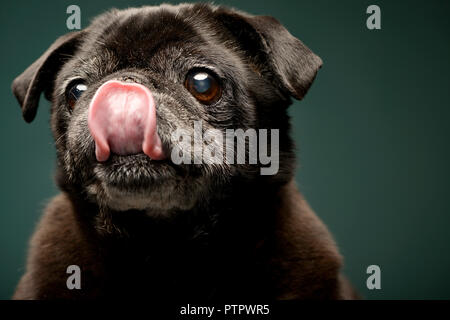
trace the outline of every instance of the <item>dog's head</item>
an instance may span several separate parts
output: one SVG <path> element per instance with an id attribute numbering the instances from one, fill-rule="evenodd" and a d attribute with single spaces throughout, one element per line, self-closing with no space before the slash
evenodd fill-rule
<path id="1" fill-rule="evenodd" d="M 112 10 L 98 17 L 88 28 L 62 36 L 35 62 L 13 81 L 12 89 L 21 105 L 24 119 L 29 123 L 35 116 L 41 92 L 52 102 L 51 123 L 57 149 L 61 185 L 68 190 L 75 190 L 101 206 L 116 210 L 143 209 L 167 210 L 192 208 L 196 203 L 235 178 L 257 180 L 265 163 L 258 157 L 254 163 L 232 164 L 236 157 L 226 158 L 222 161 L 213 161 L 222 147 L 199 153 L 195 146 L 205 147 L 217 144 L 220 139 L 204 139 L 205 132 L 214 128 L 220 134 L 229 129 L 254 129 L 259 139 L 258 129 L 278 129 L 279 167 L 272 179 L 286 180 L 291 176 L 293 154 L 286 109 L 291 103 L 291 96 L 300 99 L 306 94 L 322 61 L 272 17 L 252 16 L 230 9 L 201 4 L 191 5 L 148 7 L 123 10 Z M 253 140 L 249 134 L 246 154 L 250 157 L 249 146 L 259 143 L 258 153 L 262 150 L 260 141 Z M 180 128 L 185 135 L 174 135 Z M 179 158 L 192 160 L 179 162 Z M 265 141 L 270 145 L 270 135 Z"/>

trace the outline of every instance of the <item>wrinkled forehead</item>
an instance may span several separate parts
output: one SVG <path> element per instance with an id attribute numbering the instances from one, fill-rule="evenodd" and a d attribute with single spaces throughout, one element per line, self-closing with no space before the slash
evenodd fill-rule
<path id="1" fill-rule="evenodd" d="M 84 46 L 87 58 L 94 56 L 104 64 L 106 60 L 110 64 L 114 63 L 118 67 L 124 67 L 145 68 L 151 66 L 167 67 L 164 62 L 174 62 L 174 60 L 192 56 L 197 58 L 210 56 L 215 54 L 214 43 L 213 39 L 208 38 L 208 22 L 196 20 L 194 17 L 171 10 L 152 7 L 128 10 L 108 15 L 105 19 L 95 20 L 90 28 L 91 33 Z"/>

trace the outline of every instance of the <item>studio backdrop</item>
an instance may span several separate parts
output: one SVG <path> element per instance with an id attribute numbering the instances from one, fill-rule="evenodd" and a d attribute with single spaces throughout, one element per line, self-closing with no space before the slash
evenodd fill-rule
<path id="1" fill-rule="evenodd" d="M 332 232 L 345 259 L 345 273 L 364 298 L 371 299 L 450 299 L 450 203 L 449 199 L 450 75 L 450 1 L 372 1 L 360 0 L 232 1 L 214 1 L 255 14 L 274 16 L 291 32 L 322 58 L 323 64 L 311 89 L 302 101 L 296 101 L 289 109 L 298 158 L 296 178 L 299 188 L 317 214 Z M 10 89 L 12 80 L 42 54 L 57 37 L 68 32 L 68 7 L 75 4 L 80 8 L 82 28 L 87 26 L 93 17 L 113 7 L 122 8 L 160 3 L 153 1 L 116 0 L 32 1 L 15 0 L 3 2 L 0 12 L 0 104 L 1 169 L 0 198 L 0 298 L 9 300 L 24 269 L 28 242 L 47 201 L 58 192 L 53 179 L 55 152 L 49 126 L 49 103 L 43 98 L 35 121 L 29 125 L 23 121 L 20 108 Z M 373 270 L 370 266 L 379 267 L 381 286 L 373 289 L 366 283 Z M 371 5 L 377 5 L 380 21 L 370 21 L 373 11 L 367 11 Z"/>

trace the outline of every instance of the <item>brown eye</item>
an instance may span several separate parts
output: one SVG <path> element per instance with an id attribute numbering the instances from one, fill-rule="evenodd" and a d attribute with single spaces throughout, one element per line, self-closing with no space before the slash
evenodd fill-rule
<path id="1" fill-rule="evenodd" d="M 87 86 L 83 83 L 79 81 L 77 81 L 68 86 L 68 90 L 66 92 L 66 96 L 67 102 L 71 109 L 73 109 L 77 101 L 81 96 L 87 89 Z"/>
<path id="2" fill-rule="evenodd" d="M 196 70 L 190 72 L 187 76 L 185 82 L 185 86 L 192 95 L 203 104 L 211 104 L 219 100 L 221 95 L 222 89 L 215 75 L 208 71 L 200 70 Z"/>

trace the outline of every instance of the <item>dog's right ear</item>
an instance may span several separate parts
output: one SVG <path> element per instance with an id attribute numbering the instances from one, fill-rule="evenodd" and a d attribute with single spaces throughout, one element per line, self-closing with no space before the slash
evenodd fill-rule
<path id="1" fill-rule="evenodd" d="M 31 122 L 35 117 L 39 103 L 40 93 L 45 92 L 46 99 L 50 99 L 56 75 L 60 69 L 67 57 L 73 55 L 82 38 L 83 30 L 66 34 L 58 38 L 49 48 L 46 52 L 13 81 L 12 86 L 12 90 L 22 109 L 23 118 L 27 122 Z"/>

